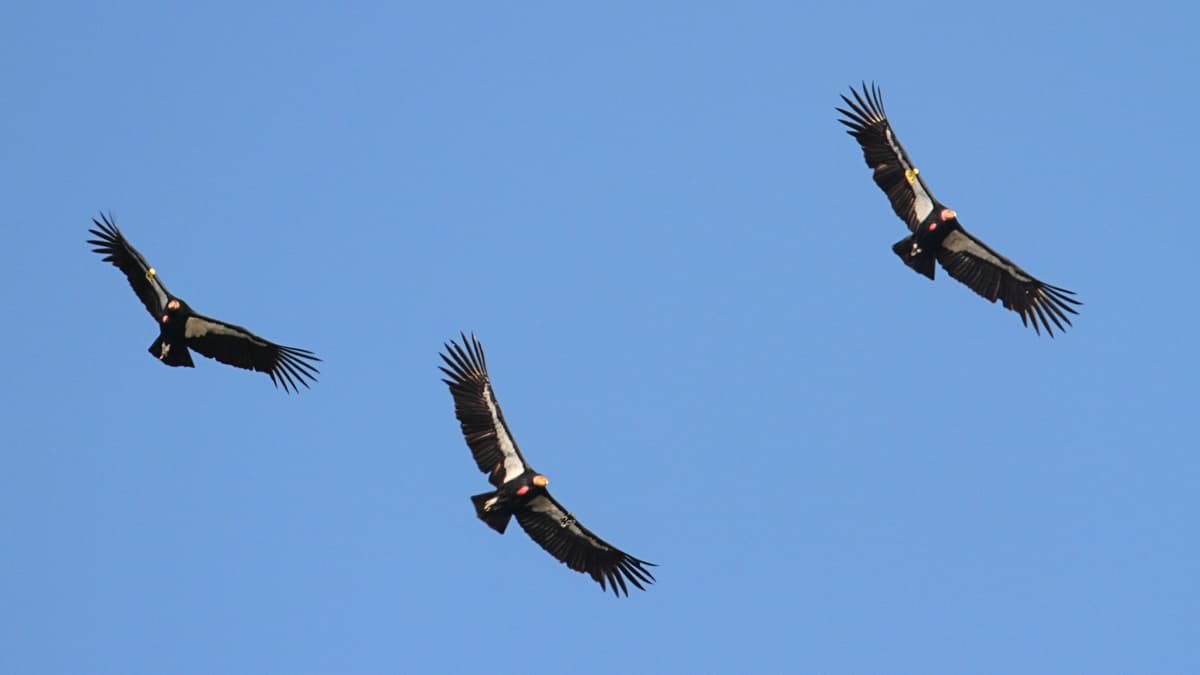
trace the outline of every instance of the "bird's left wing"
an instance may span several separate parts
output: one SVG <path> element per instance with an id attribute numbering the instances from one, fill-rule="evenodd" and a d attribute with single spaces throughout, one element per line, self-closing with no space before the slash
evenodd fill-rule
<path id="1" fill-rule="evenodd" d="M 194 314 L 186 319 L 185 334 L 187 346 L 204 355 L 229 365 L 266 373 L 277 387 L 282 385 L 285 391 L 298 392 L 297 383 L 309 388 L 309 381 L 315 381 L 318 370 L 313 363 L 321 360 L 310 351 L 304 349 L 282 346 L 261 338 L 242 327 L 230 324 L 198 314 Z"/>
<path id="2" fill-rule="evenodd" d="M 460 423 L 462 432 L 480 471 L 489 474 L 489 482 L 498 487 L 524 473 L 528 467 L 505 421 L 491 385 L 481 344 L 474 335 L 468 340 L 464 333 L 461 346 L 453 341 L 445 344 L 445 353 L 440 355 L 448 367 L 438 367 L 450 379 L 442 379 L 449 387 L 455 403 L 455 413 Z"/>
<path id="3" fill-rule="evenodd" d="M 845 95 L 841 97 L 850 109 L 836 108 L 846 119 L 837 120 L 849 128 L 848 133 L 856 139 L 862 148 L 867 165 L 874 170 L 873 179 L 888 197 L 895 213 L 914 231 L 935 206 L 931 193 L 894 133 L 885 113 L 878 88 L 873 85 L 868 89 L 864 82 L 861 95 L 851 87 L 853 101 Z"/>
<path id="4" fill-rule="evenodd" d="M 96 228 L 88 231 L 99 239 L 86 241 L 95 247 L 93 251 L 104 256 L 103 260 L 111 263 L 122 272 L 137 295 L 157 323 L 161 318 L 169 299 L 169 294 L 159 279 L 156 271 L 147 262 L 138 251 L 131 246 L 109 216 L 102 214 L 99 221 L 93 218 Z"/>
<path id="5" fill-rule="evenodd" d="M 523 508 L 516 510 L 515 515 L 520 525 L 532 539 L 553 556 L 573 570 L 588 574 L 604 588 L 610 588 L 617 596 L 628 595 L 627 582 L 644 591 L 643 583 L 652 584 L 656 580 L 646 567 L 656 565 L 631 556 L 602 540 L 581 524 L 547 493 L 536 496 Z"/>
<path id="6" fill-rule="evenodd" d="M 1078 314 L 1072 305 L 1079 306 L 1081 302 L 1072 298 L 1074 292 L 1041 282 L 964 230 L 955 230 L 945 238 L 937 254 L 938 260 L 950 275 L 966 285 L 979 295 L 992 302 L 1000 300 L 1005 308 L 1018 313 L 1026 326 L 1031 321 L 1035 331 L 1040 334 L 1039 323 L 1052 337 L 1054 326 L 1064 332 L 1071 322 L 1067 314 Z"/>

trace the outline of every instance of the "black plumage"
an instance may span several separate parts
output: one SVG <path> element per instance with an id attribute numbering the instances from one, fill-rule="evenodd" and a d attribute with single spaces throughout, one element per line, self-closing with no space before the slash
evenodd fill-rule
<path id="1" fill-rule="evenodd" d="M 1004 307 L 1017 313 L 1026 325 L 1031 324 L 1038 334 L 1043 328 L 1053 337 L 1055 326 L 1062 332 L 1071 324 L 1068 314 L 1078 314 L 1074 306 L 1082 305 L 1071 291 L 1040 281 L 972 235 L 959 224 L 956 213 L 935 199 L 920 173 L 897 139 L 886 116 L 878 87 L 863 84 L 861 93 L 851 88 L 852 98 L 841 96 L 848 108 L 836 108 L 845 118 L 839 120 L 859 143 L 876 184 L 885 192 L 896 214 L 905 222 L 912 234 L 896 243 L 892 249 L 907 266 L 932 280 L 935 274 L 935 259 L 953 277 L 990 302 L 1000 301 Z"/>
<path id="2" fill-rule="evenodd" d="M 96 227 L 88 231 L 97 238 L 88 241 L 106 262 L 110 262 L 125 275 L 130 285 L 160 328 L 160 334 L 148 351 L 166 365 L 180 367 L 194 367 L 189 349 L 224 363 L 245 369 L 266 373 L 277 387 L 281 386 L 290 393 L 298 391 L 297 385 L 309 386 L 319 372 L 314 363 L 321 360 L 308 350 L 279 345 L 259 337 L 243 327 L 223 322 L 194 312 L 186 302 L 171 294 L 164 286 L 157 272 L 125 238 L 110 217 L 101 214 L 101 220 L 92 219 Z"/>
<path id="3" fill-rule="evenodd" d="M 604 588 L 609 588 L 617 595 L 628 595 L 628 585 L 644 590 L 643 584 L 654 583 L 654 577 L 646 567 L 655 565 L 629 555 L 601 539 L 580 523 L 550 495 L 546 488 L 548 480 L 529 466 L 512 437 L 496 399 L 488 375 L 482 345 L 473 334 L 470 339 L 462 335 L 462 346 L 453 341 L 445 345 L 443 372 L 455 403 L 455 411 L 464 436 L 479 469 L 486 474 L 496 490 L 471 497 L 478 517 L 502 535 L 513 515 L 529 536 L 554 557 L 572 569 L 589 575 Z"/>

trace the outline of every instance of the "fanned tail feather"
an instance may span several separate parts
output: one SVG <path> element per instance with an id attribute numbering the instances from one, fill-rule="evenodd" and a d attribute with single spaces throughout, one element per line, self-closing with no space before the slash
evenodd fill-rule
<path id="1" fill-rule="evenodd" d="M 914 256 L 913 236 L 908 236 L 894 244 L 892 249 L 907 266 L 932 280 L 935 278 L 935 256 L 932 250 L 922 250 Z"/>
<path id="2" fill-rule="evenodd" d="M 490 492 L 472 496 L 471 500 L 475 508 L 477 517 L 484 521 L 487 525 L 502 535 L 505 531 L 513 513 L 507 509 L 487 510 L 485 504 L 498 494 L 495 492 Z"/>

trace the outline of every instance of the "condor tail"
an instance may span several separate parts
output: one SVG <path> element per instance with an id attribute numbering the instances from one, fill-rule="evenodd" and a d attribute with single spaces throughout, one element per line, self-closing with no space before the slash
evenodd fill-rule
<path id="1" fill-rule="evenodd" d="M 155 357 L 167 365 L 175 367 L 195 367 L 190 354 L 185 344 L 173 344 L 164 342 L 161 336 L 154 341 L 148 351 Z"/>
<path id="2" fill-rule="evenodd" d="M 472 496 L 471 500 L 474 505 L 477 517 L 499 533 L 503 535 L 513 513 L 502 506 L 493 510 L 488 509 L 489 501 L 493 507 L 497 506 L 498 496 L 497 492 L 490 492 Z"/>
<path id="3" fill-rule="evenodd" d="M 905 264 L 917 272 L 933 280 L 935 275 L 935 258 L 934 251 L 928 250 L 922 250 L 914 255 L 914 241 L 912 236 L 908 236 L 894 244 L 892 249 L 901 259 Z"/>

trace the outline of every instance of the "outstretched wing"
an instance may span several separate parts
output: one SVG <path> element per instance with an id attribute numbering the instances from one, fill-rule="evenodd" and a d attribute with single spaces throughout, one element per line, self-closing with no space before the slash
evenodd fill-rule
<path id="1" fill-rule="evenodd" d="M 851 109 L 836 108 L 846 119 L 837 120 L 849 128 L 848 133 L 856 139 L 862 148 L 867 165 L 874 170 L 874 181 L 887 195 L 896 214 L 914 231 L 935 207 L 932 195 L 895 135 L 885 114 L 879 89 L 873 84 L 869 90 L 864 82 L 861 95 L 851 87 L 853 101 L 845 96 L 840 97 Z"/>
<path id="2" fill-rule="evenodd" d="M 449 387 L 455 403 L 455 413 L 467 443 L 480 470 L 489 474 L 489 482 L 498 487 L 524 473 L 529 468 L 509 430 L 497 401 L 488 376 L 482 345 L 474 335 L 468 340 L 464 333 L 461 346 L 453 341 L 445 344 L 445 352 L 441 356 L 448 367 L 438 367 L 450 379 L 442 379 Z"/>
<path id="3" fill-rule="evenodd" d="M 111 218 L 102 213 L 99 221 L 93 218 L 96 228 L 88 231 L 99 239 L 86 241 L 95 247 L 94 251 L 103 255 L 106 262 L 110 262 L 126 276 L 129 283 L 157 323 L 164 311 L 170 296 L 155 271 L 137 250 L 132 247 L 124 237 Z"/>
<path id="4" fill-rule="evenodd" d="M 321 361 L 311 351 L 278 345 L 255 335 L 245 328 L 196 314 L 186 318 L 185 335 L 188 347 L 206 356 L 236 367 L 267 373 L 277 387 L 282 385 L 287 392 L 298 392 L 297 383 L 309 389 L 309 381 L 315 382 L 318 371 L 313 362 Z"/>
<path id="5" fill-rule="evenodd" d="M 1064 332 L 1071 322 L 1067 314 L 1078 314 L 1072 306 L 1083 304 L 1072 298 L 1074 292 L 1041 282 L 964 230 L 956 230 L 947 236 L 937 254 L 938 260 L 951 276 L 968 286 L 979 295 L 992 302 L 1000 300 L 1005 308 L 1017 312 L 1026 326 L 1031 321 L 1036 333 L 1040 334 L 1039 324 L 1053 337 L 1053 326 Z"/>
<path id="6" fill-rule="evenodd" d="M 580 523 L 547 493 L 535 497 L 515 513 L 517 520 L 526 533 L 544 549 L 571 569 L 590 575 L 603 589 L 610 588 L 617 596 L 628 595 L 627 582 L 644 591 L 643 583 L 654 583 L 654 575 L 644 566 L 656 566 L 651 563 L 635 558 L 612 546 L 598 537 Z"/>

